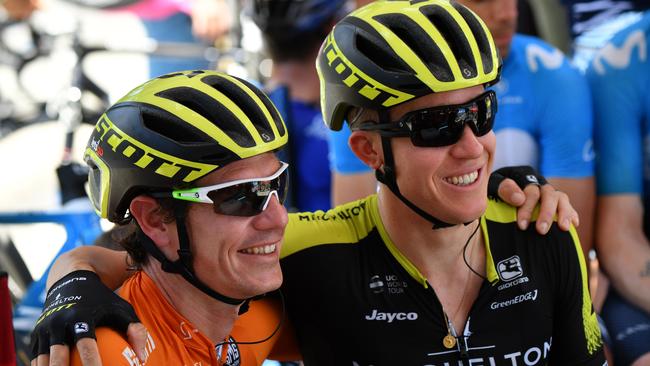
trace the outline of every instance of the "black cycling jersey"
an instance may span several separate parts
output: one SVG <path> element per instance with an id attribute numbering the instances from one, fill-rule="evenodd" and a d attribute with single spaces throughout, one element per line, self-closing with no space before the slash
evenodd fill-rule
<path id="1" fill-rule="evenodd" d="M 497 201 L 490 201 L 486 212 L 480 220 L 486 246 L 486 278 L 471 309 L 463 333 L 457 335 L 456 345 L 448 349 L 443 344 L 443 338 L 448 334 L 442 307 L 434 291 L 422 274 L 393 244 L 385 231 L 378 212 L 376 195 L 326 212 L 291 214 L 282 254 L 283 285 L 289 316 L 296 331 L 305 365 L 437 365 L 605 365 L 600 333 L 589 295 L 585 262 L 575 231 L 561 232 L 554 224 L 547 236 L 537 235 L 533 225 L 525 232 L 516 227 L 516 210 Z"/>

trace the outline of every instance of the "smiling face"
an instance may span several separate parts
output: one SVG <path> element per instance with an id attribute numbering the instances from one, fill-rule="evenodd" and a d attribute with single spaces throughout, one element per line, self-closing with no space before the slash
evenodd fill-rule
<path id="1" fill-rule="evenodd" d="M 487 186 L 496 144 L 495 134 L 491 131 L 480 137 L 475 136 L 470 127 L 465 126 L 461 139 L 453 145 L 441 147 L 415 147 L 409 138 L 392 138 L 392 145 L 398 185 L 402 194 L 418 206 L 437 218 L 450 223 L 462 223 L 471 221 L 480 216 L 486 209 Z M 470 88 L 431 94 L 400 105 L 390 110 L 391 120 L 396 121 L 409 111 L 430 107 L 465 103 L 481 94 L 484 90 L 481 85 Z"/>
<path id="2" fill-rule="evenodd" d="M 502 58 L 506 58 L 509 52 L 513 36 L 516 30 L 518 13 L 516 0 L 457 0 L 457 2 L 468 7 L 473 11 L 485 22 L 493 37 Z"/>
<path id="3" fill-rule="evenodd" d="M 282 275 L 279 264 L 279 253 L 284 231 L 288 221 L 286 210 L 273 194 L 265 211 L 255 216 L 247 217 L 220 215 L 214 212 L 211 204 L 200 203 L 190 204 L 187 219 L 187 226 L 193 258 L 194 271 L 199 279 L 213 289 L 227 296 L 238 298 L 247 298 L 275 290 L 281 285 Z M 229 164 L 198 181 L 196 186 L 207 186 L 241 179 L 271 176 L 280 168 L 280 163 L 271 152 Z"/>

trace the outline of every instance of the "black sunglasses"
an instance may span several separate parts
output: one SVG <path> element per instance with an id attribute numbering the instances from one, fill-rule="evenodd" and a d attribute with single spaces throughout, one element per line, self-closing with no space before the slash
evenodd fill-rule
<path id="1" fill-rule="evenodd" d="M 497 111 L 497 103 L 495 91 L 487 91 L 468 102 L 463 104 L 439 106 L 411 111 L 395 122 L 377 124 L 373 122 L 362 124 L 359 129 L 365 131 L 376 131 L 381 135 L 387 137 L 410 137 L 413 145 L 423 147 L 440 147 L 454 144 L 460 140 L 466 124 L 470 127 L 476 136 L 482 136 L 488 133 L 493 127 L 495 115 Z"/>

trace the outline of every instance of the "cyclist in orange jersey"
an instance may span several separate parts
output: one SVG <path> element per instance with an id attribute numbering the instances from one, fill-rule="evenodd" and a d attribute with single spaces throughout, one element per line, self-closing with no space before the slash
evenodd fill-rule
<path id="1" fill-rule="evenodd" d="M 119 294 L 132 305 L 148 332 L 145 345 L 147 364 L 186 365 L 260 365 L 268 356 L 273 346 L 277 345 L 277 335 L 269 341 L 249 345 L 224 343 L 216 345 L 198 329 L 191 324 L 168 303 L 153 281 L 147 276 L 140 273 L 136 275 L 123 286 Z M 272 334 L 280 321 L 281 311 L 280 304 L 271 298 L 252 302 L 248 311 L 238 318 L 228 338 L 228 342 L 247 341 L 259 341 L 259 334 Z M 97 330 L 96 335 L 99 342 L 100 355 L 105 364 L 130 366 L 141 364 L 134 350 L 121 334 L 110 328 L 102 327 Z M 83 365 L 78 351 L 75 347 L 71 360 L 71 365 Z M 300 358 L 298 354 L 292 358 Z"/>
<path id="2" fill-rule="evenodd" d="M 252 299 L 277 290 L 283 280 L 278 258 L 288 214 L 282 204 L 287 194 L 287 164 L 278 160 L 273 153 L 287 143 L 286 127 L 273 105 L 261 91 L 246 81 L 221 73 L 197 70 L 167 74 L 138 86 L 108 109 L 100 118 L 89 140 L 84 158 L 89 167 L 89 195 L 99 215 L 124 228 L 128 233 L 120 242 L 131 258 L 130 267 L 135 270 L 118 293 L 136 309 L 130 315 L 132 320 L 140 318 L 149 331 L 142 356 L 149 365 L 260 365 L 269 353 L 281 324 L 282 308 L 271 298 L 253 302 L 252 311 L 240 318 L 246 325 L 235 323 L 240 314 L 245 314 Z M 88 271 L 76 271 L 55 284 L 48 294 L 41 323 L 53 314 L 87 299 L 99 299 L 101 290 L 92 285 L 95 274 Z M 119 334 L 107 329 L 99 332 L 99 348 L 106 364 L 139 365 L 136 354 Z M 75 322 L 70 329 L 75 338 L 84 338 L 94 331 L 89 322 Z M 108 323 L 119 330 L 126 328 L 118 320 L 110 319 Z M 91 311 L 101 315 L 105 308 L 98 303 Z M 79 354 L 74 353 L 76 364 L 81 362 Z M 78 291 L 73 289 L 72 283 L 80 284 Z"/>

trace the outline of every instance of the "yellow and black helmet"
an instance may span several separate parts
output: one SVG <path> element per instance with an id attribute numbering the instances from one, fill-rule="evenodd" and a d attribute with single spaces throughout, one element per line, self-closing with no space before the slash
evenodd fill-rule
<path id="1" fill-rule="evenodd" d="M 491 84 L 498 81 L 501 63 L 492 37 L 483 21 L 469 9 L 453 1 L 443 0 L 395 0 L 391 1 L 376 1 L 351 13 L 337 24 L 323 43 L 316 62 L 321 85 L 321 105 L 325 122 L 331 130 L 340 130 L 350 107 L 358 107 L 380 110 L 386 109 L 427 94 L 465 88 L 478 85 Z"/>
<path id="2" fill-rule="evenodd" d="M 285 145 L 288 137 L 285 125 L 273 104 L 258 88 L 239 78 L 216 72 L 199 70 L 174 73 L 155 78 L 135 88 L 112 106 L 100 117 L 89 140 L 84 158 L 90 168 L 89 179 L 89 194 L 97 213 L 113 222 L 124 222 L 127 209 L 133 197 L 144 192 L 163 191 L 184 186 L 229 163 L 278 149 Z"/>

